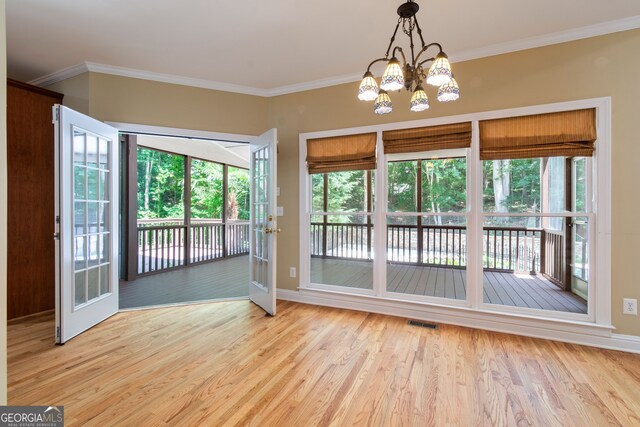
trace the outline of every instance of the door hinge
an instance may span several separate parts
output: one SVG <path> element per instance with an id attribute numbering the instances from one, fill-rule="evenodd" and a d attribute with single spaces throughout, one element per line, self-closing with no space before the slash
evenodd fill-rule
<path id="1" fill-rule="evenodd" d="M 61 337 L 61 333 L 60 328 L 58 325 L 56 328 L 56 338 L 59 340 Z"/>
<path id="2" fill-rule="evenodd" d="M 59 122 L 60 116 L 60 110 L 58 105 L 54 105 L 52 108 L 52 123 L 55 124 Z"/>

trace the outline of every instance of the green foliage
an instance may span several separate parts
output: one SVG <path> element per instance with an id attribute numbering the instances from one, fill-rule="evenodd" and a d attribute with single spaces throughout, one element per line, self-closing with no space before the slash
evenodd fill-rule
<path id="1" fill-rule="evenodd" d="M 248 170 L 232 167 L 228 167 L 228 174 L 229 212 L 234 211 L 232 199 L 235 201 L 237 215 L 234 219 L 233 215 L 229 215 L 229 219 L 250 220 L 250 195 L 249 172 Z"/>
<path id="2" fill-rule="evenodd" d="M 155 150 L 138 147 L 138 219 L 171 218 L 184 218 L 184 170 L 185 156 L 166 153 Z M 208 161 L 192 159 L 191 176 L 191 216 L 195 219 L 222 219 L 223 186 L 223 165 Z M 228 183 L 229 191 L 228 196 L 230 219 L 249 220 L 249 171 L 241 168 L 228 167 Z"/>
<path id="3" fill-rule="evenodd" d="M 416 203 L 417 161 L 403 161 L 401 162 L 389 162 L 388 167 L 388 210 L 400 212 L 413 212 L 417 211 Z"/>
<path id="4" fill-rule="evenodd" d="M 422 160 L 422 212 L 464 212 L 466 205 L 466 159 L 462 158 L 448 158 L 450 159 L 426 160 Z"/>
<path id="5" fill-rule="evenodd" d="M 367 211 L 367 190 L 366 171 L 357 171 L 332 172 L 327 174 L 327 188 L 328 196 L 327 200 L 328 204 L 326 211 L 331 212 L 362 212 Z M 314 174 L 312 177 L 312 206 L 314 211 L 325 211 L 323 204 L 324 184 L 324 174 Z M 350 215 L 343 216 L 332 216 L 331 222 L 358 222 L 363 220 L 362 216 Z M 372 171 L 370 186 L 375 182 L 375 172 Z"/>
<path id="6" fill-rule="evenodd" d="M 539 212 L 541 204 L 540 193 L 541 176 L 540 175 L 540 158 L 532 159 L 515 159 L 501 162 L 499 172 L 501 175 L 509 177 L 509 193 L 502 202 L 503 206 L 510 212 L 514 213 L 533 212 Z M 496 211 L 495 187 L 496 183 L 494 176 L 494 161 L 483 161 L 483 179 L 484 183 L 483 188 L 484 208 L 485 212 L 491 212 Z"/>
<path id="7" fill-rule="evenodd" d="M 207 161 L 193 159 L 191 170 L 191 217 L 197 219 L 222 219 L 223 188 L 223 165 Z"/>
<path id="8" fill-rule="evenodd" d="M 184 214 L 184 193 L 183 189 L 184 179 L 184 156 L 176 155 L 138 147 L 138 219 L 167 218 L 182 218 Z"/>

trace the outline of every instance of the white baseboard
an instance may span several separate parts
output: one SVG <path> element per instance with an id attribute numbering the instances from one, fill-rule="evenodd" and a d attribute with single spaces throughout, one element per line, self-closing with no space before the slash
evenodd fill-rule
<path id="1" fill-rule="evenodd" d="M 392 300 L 376 297 L 348 294 L 321 290 L 301 289 L 297 291 L 278 289 L 277 294 L 278 299 L 308 304 L 376 313 L 421 320 L 513 334 L 583 345 L 635 353 L 640 353 L 640 337 L 611 333 L 613 327 L 598 325 L 586 322 L 577 322 L 552 319 L 542 319 L 497 312 L 479 311 L 466 308 L 437 306 L 426 304 Z"/>

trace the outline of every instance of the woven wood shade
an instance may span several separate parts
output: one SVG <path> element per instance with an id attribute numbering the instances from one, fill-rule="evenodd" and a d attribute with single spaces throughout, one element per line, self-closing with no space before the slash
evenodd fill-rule
<path id="1" fill-rule="evenodd" d="M 595 109 L 584 109 L 571 111 L 480 121 L 480 159 L 488 160 L 565 156 L 592 156 L 594 151 L 594 143 L 596 139 Z"/>
<path id="2" fill-rule="evenodd" d="M 366 134 L 351 135 L 323 138 L 311 139 L 307 140 L 307 162 L 309 174 L 356 170 L 367 170 L 376 168 L 376 141 L 377 137 L 376 133 L 368 133 Z"/>
<path id="3" fill-rule="evenodd" d="M 471 122 L 450 124 L 417 128 L 387 131 L 383 132 L 384 150 L 385 154 L 406 153 L 447 149 L 468 148 L 471 144 Z"/>

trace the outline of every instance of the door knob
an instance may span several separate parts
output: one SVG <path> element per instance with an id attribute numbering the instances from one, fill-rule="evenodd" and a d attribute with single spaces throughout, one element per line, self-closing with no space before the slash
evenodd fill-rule
<path id="1" fill-rule="evenodd" d="M 265 228 L 265 234 L 273 234 L 281 232 L 281 229 L 279 228 L 271 229 L 273 228 Z"/>

